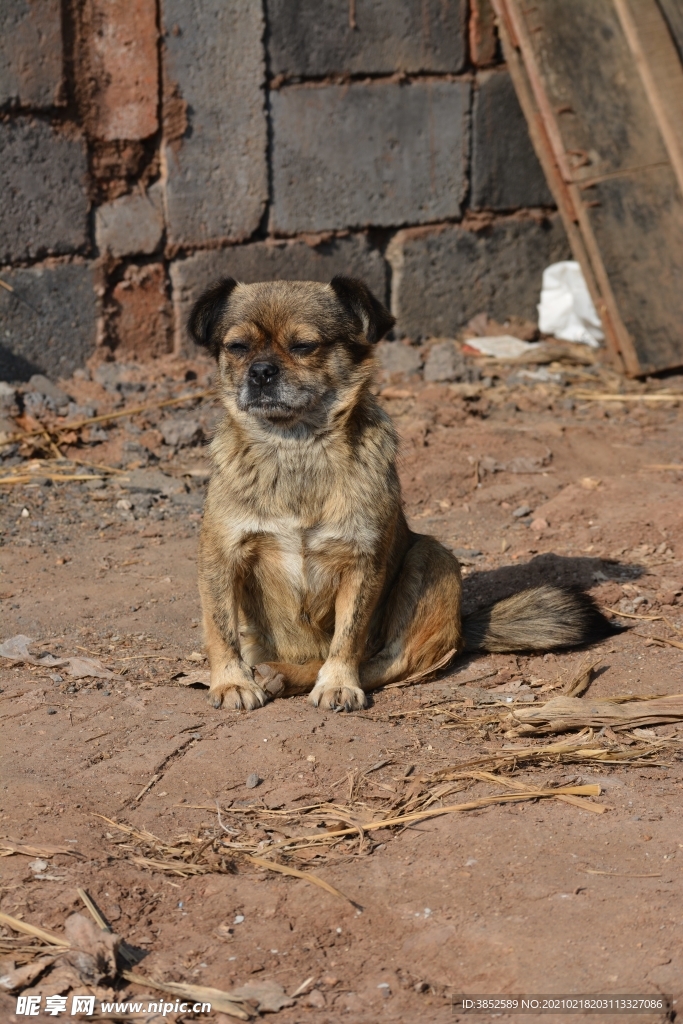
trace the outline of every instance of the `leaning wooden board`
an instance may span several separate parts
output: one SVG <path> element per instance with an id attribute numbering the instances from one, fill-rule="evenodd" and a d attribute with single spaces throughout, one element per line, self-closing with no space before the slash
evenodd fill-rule
<path id="1" fill-rule="evenodd" d="M 616 363 L 634 376 L 683 366 L 683 68 L 670 28 L 655 0 L 493 0 L 505 56 L 539 157 L 564 222 L 575 258 L 579 261 L 604 325 L 608 346 Z"/>

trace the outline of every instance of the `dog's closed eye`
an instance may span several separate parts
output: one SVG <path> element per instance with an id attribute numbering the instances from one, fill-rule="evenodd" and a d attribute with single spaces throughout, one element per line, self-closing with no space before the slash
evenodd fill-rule
<path id="1" fill-rule="evenodd" d="M 244 354 L 249 351 L 249 347 L 247 343 L 242 341 L 234 341 L 226 346 L 227 350 L 228 351 L 234 354 Z"/>
<path id="2" fill-rule="evenodd" d="M 305 355 L 313 352 L 319 347 L 319 343 L 315 342 L 297 341 L 290 346 L 290 352 L 295 355 Z"/>

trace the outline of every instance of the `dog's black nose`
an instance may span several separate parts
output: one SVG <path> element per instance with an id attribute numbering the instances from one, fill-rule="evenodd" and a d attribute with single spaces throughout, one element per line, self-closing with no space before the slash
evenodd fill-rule
<path id="1" fill-rule="evenodd" d="M 249 370 L 249 378 L 251 382 L 261 387 L 271 384 L 279 374 L 279 367 L 274 364 L 262 362 L 257 362 L 252 364 Z"/>

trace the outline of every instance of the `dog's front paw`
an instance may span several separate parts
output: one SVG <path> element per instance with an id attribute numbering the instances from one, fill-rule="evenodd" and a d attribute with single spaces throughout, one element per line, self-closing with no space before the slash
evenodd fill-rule
<path id="1" fill-rule="evenodd" d="M 366 706 L 366 696 L 359 684 L 357 675 L 349 666 L 327 662 L 320 669 L 316 683 L 309 696 L 309 700 L 314 706 L 332 710 L 345 710 L 349 712 L 361 709 Z"/>
<path id="2" fill-rule="evenodd" d="M 270 697 L 256 682 L 250 669 L 245 664 L 227 666 L 211 674 L 211 681 L 208 697 L 209 703 L 215 708 L 238 709 L 252 710 L 264 706 Z"/>

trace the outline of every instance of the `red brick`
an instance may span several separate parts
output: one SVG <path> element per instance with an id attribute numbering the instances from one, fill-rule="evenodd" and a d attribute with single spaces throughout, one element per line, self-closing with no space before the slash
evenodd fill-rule
<path id="1" fill-rule="evenodd" d="M 154 134 L 158 127 L 158 37 L 155 0 L 89 0 L 83 26 L 88 38 L 90 82 L 95 82 L 91 92 L 92 135 L 105 141 L 144 139 Z"/>
<path id="2" fill-rule="evenodd" d="M 158 356 L 170 351 L 172 339 L 172 316 L 170 303 L 167 294 L 164 267 L 157 263 L 139 267 L 134 265 L 128 266 L 123 280 L 116 285 L 113 294 L 115 308 L 113 325 L 116 338 L 116 356 L 125 356 L 143 360 Z"/>

